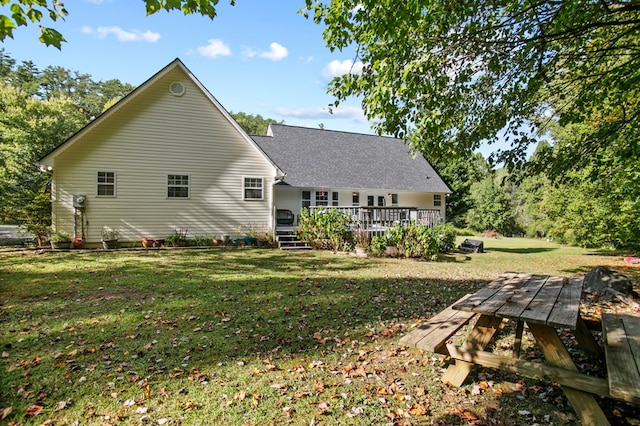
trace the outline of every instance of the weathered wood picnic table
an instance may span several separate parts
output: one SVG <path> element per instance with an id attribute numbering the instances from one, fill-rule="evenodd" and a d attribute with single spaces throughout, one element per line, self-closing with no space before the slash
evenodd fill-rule
<path id="1" fill-rule="evenodd" d="M 456 386 L 461 386 L 474 364 L 503 370 L 534 378 L 550 380 L 560 385 L 582 423 L 586 425 L 609 425 L 608 421 L 593 395 L 600 395 L 640 404 L 640 318 L 632 316 L 603 315 L 602 325 L 605 347 L 603 352 L 580 313 L 580 303 L 583 282 L 582 278 L 572 278 L 524 274 L 506 273 L 474 294 L 467 295 L 401 339 L 401 344 L 448 355 L 456 360 L 441 377 L 444 382 Z M 572 330 L 582 351 L 606 359 L 608 379 L 599 378 L 580 373 L 558 335 L 557 329 Z M 497 331 L 501 329 L 505 320 L 515 321 L 513 353 L 511 357 L 484 351 Z M 544 355 L 546 363 L 535 363 L 520 359 L 519 354 L 524 322 Z M 477 320 L 462 345 L 447 343 L 452 335 L 477 315 Z"/>

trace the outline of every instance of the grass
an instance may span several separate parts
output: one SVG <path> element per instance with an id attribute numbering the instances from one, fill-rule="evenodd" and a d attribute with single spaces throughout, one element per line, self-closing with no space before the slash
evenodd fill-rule
<path id="1" fill-rule="evenodd" d="M 541 241 L 517 239 L 485 240 L 485 254 L 445 255 L 437 262 L 367 258 L 322 252 L 288 253 L 276 250 L 187 250 L 41 253 L 30 251 L 0 251 L 0 340 L 2 344 L 0 364 L 0 424 L 106 425 L 111 424 L 226 424 L 230 425 L 301 424 L 335 425 L 422 424 L 470 424 L 577 423 L 575 416 L 558 387 L 477 368 L 462 388 L 448 388 L 438 380 L 449 361 L 441 356 L 399 347 L 397 341 L 412 326 L 438 312 L 465 293 L 476 290 L 505 271 L 581 276 L 596 265 L 615 267 L 638 283 L 638 271 L 624 265 L 620 257 L 605 256 Z M 626 406 L 616 405 L 615 409 L 624 418 Z"/>

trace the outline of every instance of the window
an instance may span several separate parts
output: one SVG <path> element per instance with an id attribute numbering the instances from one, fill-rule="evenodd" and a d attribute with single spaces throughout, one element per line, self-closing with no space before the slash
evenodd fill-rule
<path id="1" fill-rule="evenodd" d="M 302 207 L 305 208 L 309 208 L 311 205 L 311 192 L 309 191 L 302 191 Z"/>
<path id="2" fill-rule="evenodd" d="M 244 186 L 243 191 L 245 200 L 264 200 L 263 189 L 263 178 L 244 177 Z"/>
<path id="3" fill-rule="evenodd" d="M 337 192 L 332 192 L 332 206 L 339 206 L 339 193 Z"/>
<path id="4" fill-rule="evenodd" d="M 441 206 L 442 201 L 441 196 L 440 194 L 434 194 L 433 203 L 433 205 L 438 207 Z"/>
<path id="5" fill-rule="evenodd" d="M 168 175 L 167 184 L 167 198 L 189 198 L 189 175 Z"/>
<path id="6" fill-rule="evenodd" d="M 111 197 L 115 196 L 115 172 L 102 172 L 98 171 L 97 174 L 97 196 Z"/>
<path id="7" fill-rule="evenodd" d="M 396 193 L 392 193 L 391 196 L 391 202 L 392 206 L 397 207 L 398 205 L 398 194 Z"/>
<path id="8" fill-rule="evenodd" d="M 328 192 L 326 191 L 316 191 L 315 196 L 315 205 L 318 206 L 327 206 L 329 205 Z"/>
<path id="9" fill-rule="evenodd" d="M 360 193 L 358 192 L 353 192 L 352 195 L 352 205 L 355 206 L 359 206 L 360 204 Z"/>

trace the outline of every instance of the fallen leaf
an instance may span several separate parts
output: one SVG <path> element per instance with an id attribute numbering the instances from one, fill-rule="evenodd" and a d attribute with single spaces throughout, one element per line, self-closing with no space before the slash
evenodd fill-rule
<path id="1" fill-rule="evenodd" d="M 0 416 L 0 420 L 3 420 L 7 418 L 12 412 L 12 407 L 7 407 L 2 410 L 2 414 Z"/>
<path id="2" fill-rule="evenodd" d="M 329 406 L 326 402 L 322 402 L 318 404 L 318 414 L 323 415 L 328 414 L 330 410 L 329 407 Z"/>
<path id="3" fill-rule="evenodd" d="M 29 407 L 28 407 L 25 413 L 26 417 L 32 417 L 41 414 L 44 409 L 44 407 L 35 404 Z"/>
<path id="4" fill-rule="evenodd" d="M 423 416 L 427 414 L 427 411 L 425 407 L 419 404 L 413 404 L 409 411 L 410 414 L 414 416 Z"/>

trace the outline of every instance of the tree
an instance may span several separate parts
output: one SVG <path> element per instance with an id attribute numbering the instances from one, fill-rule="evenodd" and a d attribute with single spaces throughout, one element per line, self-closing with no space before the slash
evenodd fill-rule
<path id="1" fill-rule="evenodd" d="M 10 16 L 0 14 L 0 41 L 4 40 L 7 36 L 13 38 L 13 30 L 19 26 L 26 26 L 28 22 L 41 24 L 46 15 L 54 24 L 58 19 L 63 19 L 69 14 L 61 0 L 18 0 L 14 1 L 6 0 L 0 0 L 0 5 L 4 6 L 9 4 Z M 144 0 L 147 16 L 162 11 L 180 10 L 185 14 L 197 13 L 212 19 L 217 15 L 215 7 L 219 0 L 204 1 L 184 0 Z M 40 35 L 39 40 L 47 45 L 52 45 L 61 50 L 61 43 L 66 41 L 61 33 L 53 28 L 40 25 Z M 235 5 L 235 0 L 228 0 L 231 5 Z"/>
<path id="2" fill-rule="evenodd" d="M 104 111 L 106 104 L 114 99 L 118 100 L 134 90 L 136 86 L 113 79 L 105 81 L 93 81 L 90 75 L 73 71 L 57 66 L 49 66 L 42 71 L 31 61 L 23 61 L 20 65 L 0 48 L 0 80 L 21 90 L 30 96 L 43 100 L 64 97 L 71 99 L 82 109 L 87 120 L 91 120 Z"/>
<path id="3" fill-rule="evenodd" d="M 446 207 L 446 214 L 447 222 L 462 228 L 466 227 L 467 212 L 473 207 L 473 200 L 471 196 L 471 188 L 473 184 L 480 181 L 491 172 L 490 166 L 480 153 L 468 153 L 467 157 L 446 158 L 448 159 L 439 158 L 434 161 L 430 161 L 447 184 L 452 192 L 447 198 Z"/>
<path id="4" fill-rule="evenodd" d="M 21 223 L 31 232 L 40 238 L 47 231 L 51 220 L 49 197 L 49 175 L 37 170 L 36 161 L 51 150 L 84 125 L 86 121 L 80 109 L 68 98 L 55 98 L 40 100 L 28 95 L 24 92 L 5 83 L 0 83 L 0 222 Z"/>
<path id="5" fill-rule="evenodd" d="M 521 232 L 516 223 L 515 211 L 513 201 L 514 184 L 507 179 L 506 170 L 503 169 L 497 172 L 491 173 L 486 176 L 480 181 L 475 183 L 471 186 L 470 193 L 474 206 L 468 213 L 467 222 L 472 228 L 478 231 L 491 230 L 495 230 L 502 234 L 511 235 Z"/>
<path id="6" fill-rule="evenodd" d="M 269 123 L 282 124 L 284 121 L 278 122 L 274 119 L 268 118 L 264 118 L 260 115 L 254 115 L 241 112 L 236 113 L 230 112 L 232 116 L 236 121 L 242 127 L 244 131 L 251 135 L 266 135 Z"/>
<path id="7" fill-rule="evenodd" d="M 315 22 L 325 24 L 324 39 L 331 50 L 355 49 L 355 59 L 363 63 L 362 74 L 350 73 L 333 79 L 328 91 L 335 96 L 334 106 L 352 96 L 360 96 L 367 119 L 376 120 L 375 130 L 402 138 L 407 137 L 418 150 L 434 157 L 447 157 L 475 150 L 484 142 L 494 143 L 504 139 L 511 147 L 495 152 L 492 158 L 514 168 L 524 163 L 528 146 L 536 142 L 552 119 L 557 119 L 562 125 L 581 122 L 595 108 L 605 108 L 613 120 L 585 135 L 581 147 L 566 147 L 566 156 L 581 163 L 595 145 L 611 143 L 621 129 L 637 129 L 640 124 L 640 110 L 635 93 L 640 86 L 640 3 L 636 1 L 612 0 L 561 0 L 553 1 L 505 0 L 490 2 L 483 0 L 410 0 L 399 2 L 392 0 L 306 0 L 305 15 L 312 14 Z M 556 172 L 574 166 L 571 160 L 551 170 Z"/>

